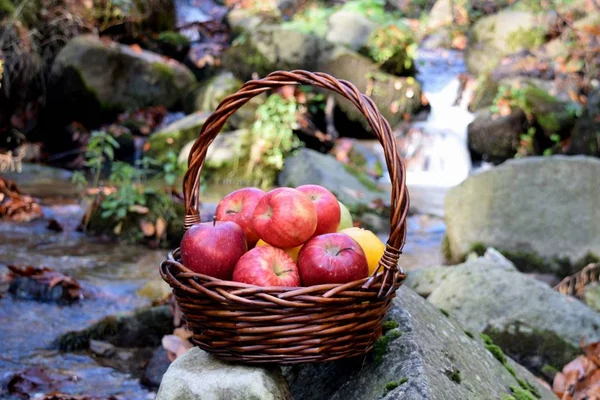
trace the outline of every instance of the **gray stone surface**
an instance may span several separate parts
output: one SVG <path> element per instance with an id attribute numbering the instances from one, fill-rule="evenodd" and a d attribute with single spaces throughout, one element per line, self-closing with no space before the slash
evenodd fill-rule
<path id="1" fill-rule="evenodd" d="M 173 151 L 175 155 L 179 155 L 184 146 L 198 137 L 204 123 L 210 114 L 200 111 L 189 115 L 182 119 L 176 121 L 151 135 L 148 141 L 148 145 L 147 154 L 155 158 L 159 161 L 165 160 L 167 153 Z"/>
<path id="2" fill-rule="evenodd" d="M 469 258 L 469 263 L 449 266 L 435 266 L 410 270 L 407 275 L 404 285 L 410 288 L 423 297 L 428 297 L 450 274 L 463 271 L 466 269 L 475 269 L 479 267 L 483 269 L 488 266 L 492 265 L 496 268 L 504 268 L 511 271 L 517 270 L 514 265 L 495 249 L 489 248 L 483 257 L 473 259 Z"/>
<path id="3" fill-rule="evenodd" d="M 222 71 L 216 75 L 202 82 L 193 90 L 189 93 L 184 102 L 184 109 L 186 113 L 192 113 L 198 111 L 208 113 L 212 113 L 225 97 L 238 91 L 242 87 L 243 82 L 235 77 L 230 71 Z M 264 93 L 253 98 L 228 118 L 228 125 L 235 128 L 243 127 L 247 128 L 254 122 L 256 118 L 255 114 L 258 106 L 264 102 L 267 96 Z"/>
<path id="4" fill-rule="evenodd" d="M 524 365 L 539 372 L 546 363 L 559 368 L 575 357 L 582 339 L 587 343 L 600 341 L 600 315 L 580 301 L 559 293 L 541 281 L 521 273 L 514 268 L 498 267 L 495 263 L 477 259 L 458 266 L 448 268 L 450 272 L 442 278 L 427 299 L 434 305 L 448 312 L 472 332 L 485 332 L 508 354 Z"/>
<path id="5" fill-rule="evenodd" d="M 84 103 L 89 107 L 94 107 L 97 112 L 108 110 L 114 111 L 133 110 L 148 106 L 163 105 L 168 108 L 178 105 L 195 81 L 193 74 L 183 65 L 175 61 L 147 51 L 137 51 L 128 46 L 101 39 L 92 35 L 84 35 L 75 38 L 68 42 L 57 56 L 52 68 L 52 86 L 56 100 L 63 99 L 66 103 L 60 105 L 68 111 L 68 107 L 82 107 Z"/>
<path id="6" fill-rule="evenodd" d="M 283 186 L 295 187 L 307 184 L 317 184 L 328 188 L 343 203 L 349 207 L 360 205 L 369 205 L 373 200 L 381 199 L 389 203 L 390 194 L 383 191 L 379 192 L 365 186 L 357 177 L 346 170 L 343 165 L 331 156 L 319 153 L 313 150 L 302 148 L 294 155 L 287 158 L 283 168 L 278 177 L 278 185 Z"/>
<path id="7" fill-rule="evenodd" d="M 357 399 L 414 400 L 499 399 L 511 392 L 510 387 L 518 387 L 518 383 L 508 370 L 485 349 L 476 335 L 474 340 L 466 334 L 463 327 L 409 289 L 402 287 L 398 292 L 388 317 L 399 325 L 387 333 L 387 347 L 381 346 L 377 352 L 380 356 L 380 361 L 370 357 L 323 364 L 296 366 L 284 370 L 295 400 L 338 400 Z M 556 399 L 552 393 L 538 385 L 533 375 L 509 360 L 519 378 L 527 381 L 536 386 L 542 399 Z"/>
<path id="8" fill-rule="evenodd" d="M 471 176 L 464 182 L 448 192 L 445 202 L 448 248 L 451 261 L 459 261 L 474 247 L 495 247 L 515 263 L 519 269 L 540 272 L 570 273 L 579 264 L 591 255 L 600 256 L 600 195 L 600 160 L 588 157 L 553 156 L 549 157 L 533 157 L 509 161 L 493 169 Z"/>
<path id="9" fill-rule="evenodd" d="M 340 10 L 332 14 L 328 20 L 328 30 L 326 38 L 329 42 L 345 45 L 354 50 L 358 50 L 366 44 L 372 31 L 376 28 L 377 24 L 361 14 L 349 11 Z"/>
<path id="10" fill-rule="evenodd" d="M 503 56 L 528 48 L 527 43 L 523 38 L 527 37 L 527 33 L 536 28 L 542 28 L 549 29 L 549 25 L 552 19 L 552 15 L 541 14 L 537 15 L 532 12 L 526 11 L 505 10 L 479 19 L 472 27 L 469 33 L 469 40 L 465 55 L 465 60 L 471 73 L 478 74 L 489 71 L 496 66 Z"/>
<path id="11" fill-rule="evenodd" d="M 504 116 L 494 116 L 490 110 L 486 109 L 477 112 L 474 120 L 468 126 L 468 145 L 470 150 L 477 154 L 482 156 L 485 160 L 500 162 L 513 157 L 516 153 L 520 142 L 520 136 L 527 132 L 528 122 L 525 113 L 519 109 L 515 109 L 510 115 Z"/>
<path id="12" fill-rule="evenodd" d="M 241 147 L 238 146 L 243 138 L 249 131 L 241 128 L 240 130 L 219 133 L 209 147 L 206 156 L 205 163 L 206 167 L 213 169 L 228 168 L 236 161 L 237 157 L 241 156 Z M 187 166 L 189 154 L 193 145 L 196 140 L 192 140 L 183 147 L 178 158 L 179 163 Z"/>
<path id="13" fill-rule="evenodd" d="M 215 358 L 198 348 L 193 348 L 173 362 L 163 377 L 156 400 L 291 400 L 287 384 L 278 367 L 269 367 L 265 368 L 226 363 Z"/>
<path id="14" fill-rule="evenodd" d="M 414 114 L 423 108 L 421 101 L 421 87 L 413 77 L 398 77 L 382 72 L 374 62 L 344 46 L 332 43 L 323 38 L 276 26 L 261 26 L 236 43 L 223 54 L 223 65 L 243 80 L 250 79 L 255 72 L 262 77 L 275 70 L 287 70 L 302 69 L 310 71 L 319 71 L 332 74 L 337 78 L 350 81 L 361 91 L 369 95 L 392 126 L 403 120 L 403 113 Z M 362 115 L 353 104 L 338 97 L 337 105 L 352 119 L 366 123 Z"/>

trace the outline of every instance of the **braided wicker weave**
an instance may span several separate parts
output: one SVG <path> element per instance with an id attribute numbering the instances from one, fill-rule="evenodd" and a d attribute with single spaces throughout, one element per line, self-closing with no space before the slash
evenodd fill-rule
<path id="1" fill-rule="evenodd" d="M 582 297 L 585 287 L 590 284 L 596 282 L 600 282 L 600 263 L 588 265 L 580 271 L 572 275 L 565 277 L 554 289 L 562 294 L 574 296 L 578 297 Z"/>
<path id="2" fill-rule="evenodd" d="M 194 344 L 222 359 L 248 363 L 268 363 L 289 364 L 327 361 L 363 355 L 371 350 L 375 341 L 381 334 L 381 324 L 395 294 L 405 277 L 403 270 L 397 266 L 406 235 L 406 218 L 409 206 L 404 166 L 398 154 L 389 123 L 384 119 L 371 99 L 360 93 L 354 85 L 326 74 L 298 70 L 290 72 L 277 71 L 262 79 L 249 81 L 237 92 L 225 98 L 205 123 L 190 153 L 187 172 L 184 179 L 184 191 L 186 211 L 185 228 L 199 222 L 199 189 L 200 175 L 208 148 L 225 123 L 228 117 L 253 97 L 274 88 L 286 85 L 311 85 L 334 91 L 351 101 L 366 117 L 375 135 L 382 144 L 392 184 L 391 199 L 391 230 L 384 254 L 373 276 L 345 284 L 329 284 L 307 287 L 261 287 L 217 279 L 193 272 L 181 264 L 179 249 L 170 254 L 162 264 L 160 270 L 162 277 L 173 288 L 174 296 L 193 334 L 192 340 Z"/>

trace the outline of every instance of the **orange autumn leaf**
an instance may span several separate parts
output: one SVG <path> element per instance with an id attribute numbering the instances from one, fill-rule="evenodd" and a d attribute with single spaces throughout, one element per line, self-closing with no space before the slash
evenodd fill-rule
<path id="1" fill-rule="evenodd" d="M 586 345 L 582 342 L 582 350 L 584 354 L 579 356 L 564 366 L 562 372 L 557 373 L 553 381 L 552 390 L 560 399 L 569 400 L 600 400 L 600 343 L 593 343 Z"/>

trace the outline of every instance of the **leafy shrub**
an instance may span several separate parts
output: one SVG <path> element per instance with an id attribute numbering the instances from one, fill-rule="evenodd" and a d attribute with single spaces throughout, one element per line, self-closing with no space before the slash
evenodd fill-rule
<path id="1" fill-rule="evenodd" d="M 90 182 L 82 171 L 73 174 L 73 182 L 87 189 L 85 197 L 90 201 L 91 208 L 83 222 L 84 228 L 93 233 L 104 234 L 122 238 L 130 242 L 146 242 L 156 245 L 167 242 L 169 232 L 176 232 L 179 228 L 181 217 L 177 211 L 175 200 L 172 195 L 173 186 L 183 172 L 177 161 L 177 154 L 169 154 L 165 162 L 160 165 L 153 159 L 146 157 L 138 161 L 136 166 L 121 162 L 114 162 L 114 152 L 119 146 L 116 140 L 106 132 L 98 131 L 93 133 L 88 143 L 85 154 L 85 164 L 92 179 Z M 103 173 L 108 169 L 110 173 L 105 183 L 101 181 Z M 179 238 L 173 238 L 175 242 Z"/>
<path id="2" fill-rule="evenodd" d="M 414 60 L 418 46 L 409 27 L 399 23 L 390 23 L 382 26 L 374 30 L 370 37 L 365 50 L 368 56 L 381 65 L 384 70 L 397 75 L 402 75 L 414 72 Z"/>

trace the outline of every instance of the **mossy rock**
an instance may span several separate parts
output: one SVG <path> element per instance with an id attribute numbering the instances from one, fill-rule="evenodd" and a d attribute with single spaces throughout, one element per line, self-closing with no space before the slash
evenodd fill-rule
<path id="1" fill-rule="evenodd" d="M 195 81 L 193 74 L 184 66 L 173 60 L 166 60 L 157 54 L 146 51 L 136 51 L 127 46 L 104 40 L 92 35 L 84 35 L 72 39 L 57 56 L 52 68 L 48 104 L 53 108 L 51 113 L 68 123 L 75 117 L 78 121 L 97 120 L 99 114 L 135 110 L 146 107 L 162 105 L 170 109 L 177 108 L 181 103 L 184 96 Z"/>
<path id="2" fill-rule="evenodd" d="M 462 326 L 451 315 L 449 319 L 440 314 L 440 310 L 404 286 L 399 289 L 386 318 L 389 329 L 375 342 L 373 352 L 368 356 L 334 362 L 315 364 L 306 364 L 284 368 L 284 374 L 290 386 L 291 393 L 294 398 L 320 400 L 371 399 L 402 400 L 441 399 L 458 399 L 481 400 L 498 399 L 509 393 L 511 386 L 520 387 L 519 380 L 539 395 L 541 399 L 548 400 L 555 398 L 551 391 L 541 386 L 532 374 L 508 358 L 503 364 L 485 349 L 485 344 L 466 335 Z"/>
<path id="3" fill-rule="evenodd" d="M 236 92 L 243 86 L 243 82 L 228 71 L 221 71 L 216 75 L 201 83 L 193 90 L 189 93 L 184 102 L 184 110 L 188 113 L 192 113 L 198 111 L 208 113 L 212 113 L 222 101 L 228 96 Z M 256 118 L 256 111 L 259 105 L 263 103 L 266 99 L 266 94 L 261 94 L 251 99 L 233 114 L 228 118 L 228 125 L 234 128 L 250 128 Z"/>
<path id="4" fill-rule="evenodd" d="M 491 71 L 500 61 L 506 55 L 543 44 L 542 39 L 550 25 L 552 18 L 551 14 L 543 14 L 537 15 L 530 11 L 518 11 L 508 9 L 479 19 L 472 27 L 469 33 L 469 39 L 465 54 L 465 60 L 470 72 L 477 75 L 482 73 Z"/>
<path id="5" fill-rule="evenodd" d="M 600 315 L 581 302 L 572 299 L 559 293 L 544 283 L 513 268 L 508 268 L 488 262 L 483 259 L 473 259 L 457 266 L 449 267 L 450 271 L 431 293 L 427 300 L 437 307 L 445 309 L 470 332 L 484 332 L 492 339 L 496 347 L 490 349 L 502 362 L 500 355 L 502 351 L 535 372 L 540 373 L 545 364 L 563 366 L 578 354 L 580 341 L 593 342 L 600 338 Z"/>
<path id="6" fill-rule="evenodd" d="M 505 256 L 527 260 L 526 265 L 536 258 L 542 260 L 529 267 L 529 271 L 554 273 L 561 275 L 573 273 L 581 266 L 581 261 L 600 256 L 600 226 L 594 222 L 600 218 L 597 202 L 600 197 L 600 161 L 590 157 L 551 156 L 547 157 L 529 157 L 517 160 L 511 160 L 493 169 L 469 177 L 465 182 L 449 191 L 445 198 L 446 233 L 453 262 L 460 262 L 478 243 L 501 250 Z"/>
<path id="7" fill-rule="evenodd" d="M 202 126 L 210 114 L 201 112 L 196 112 L 167 126 L 159 131 L 152 134 L 149 138 L 147 144 L 147 155 L 154 158 L 159 162 L 166 160 L 168 152 L 174 152 L 177 156 L 185 145 L 191 141 L 195 140 L 199 136 Z"/>
<path id="8" fill-rule="evenodd" d="M 498 329 L 492 326 L 488 326 L 484 331 L 493 341 L 497 345 L 509 356 L 520 364 L 524 366 L 537 375 L 543 374 L 543 367 L 549 365 L 565 365 L 569 362 L 577 357 L 581 352 L 579 346 L 575 345 L 571 342 L 565 340 L 554 332 L 549 330 L 540 330 L 521 322 L 515 322 Z"/>
<path id="9" fill-rule="evenodd" d="M 163 336 L 173 332 L 173 314 L 170 306 L 165 305 L 137 310 L 135 312 L 106 317 L 86 329 L 65 333 L 58 338 L 56 346 L 63 351 L 72 351 L 88 349 L 90 340 L 99 340 L 108 342 L 116 346 L 125 347 L 147 347 L 160 345 Z"/>
<path id="10" fill-rule="evenodd" d="M 311 71 L 320 71 L 334 75 L 336 78 L 350 81 L 361 91 L 369 95 L 392 126 L 403 120 L 404 116 L 419 113 L 423 108 L 421 101 L 421 87 L 413 77 L 401 78 L 384 72 L 371 60 L 343 46 L 331 43 L 319 37 L 275 26 L 263 26 L 255 32 L 244 36 L 243 40 L 238 41 L 223 54 L 223 65 L 242 80 L 251 79 L 253 72 L 262 77 L 275 70 L 286 70 L 303 69 Z M 336 95 L 338 105 L 350 119 L 361 121 L 366 125 L 364 117 L 350 102 Z"/>

